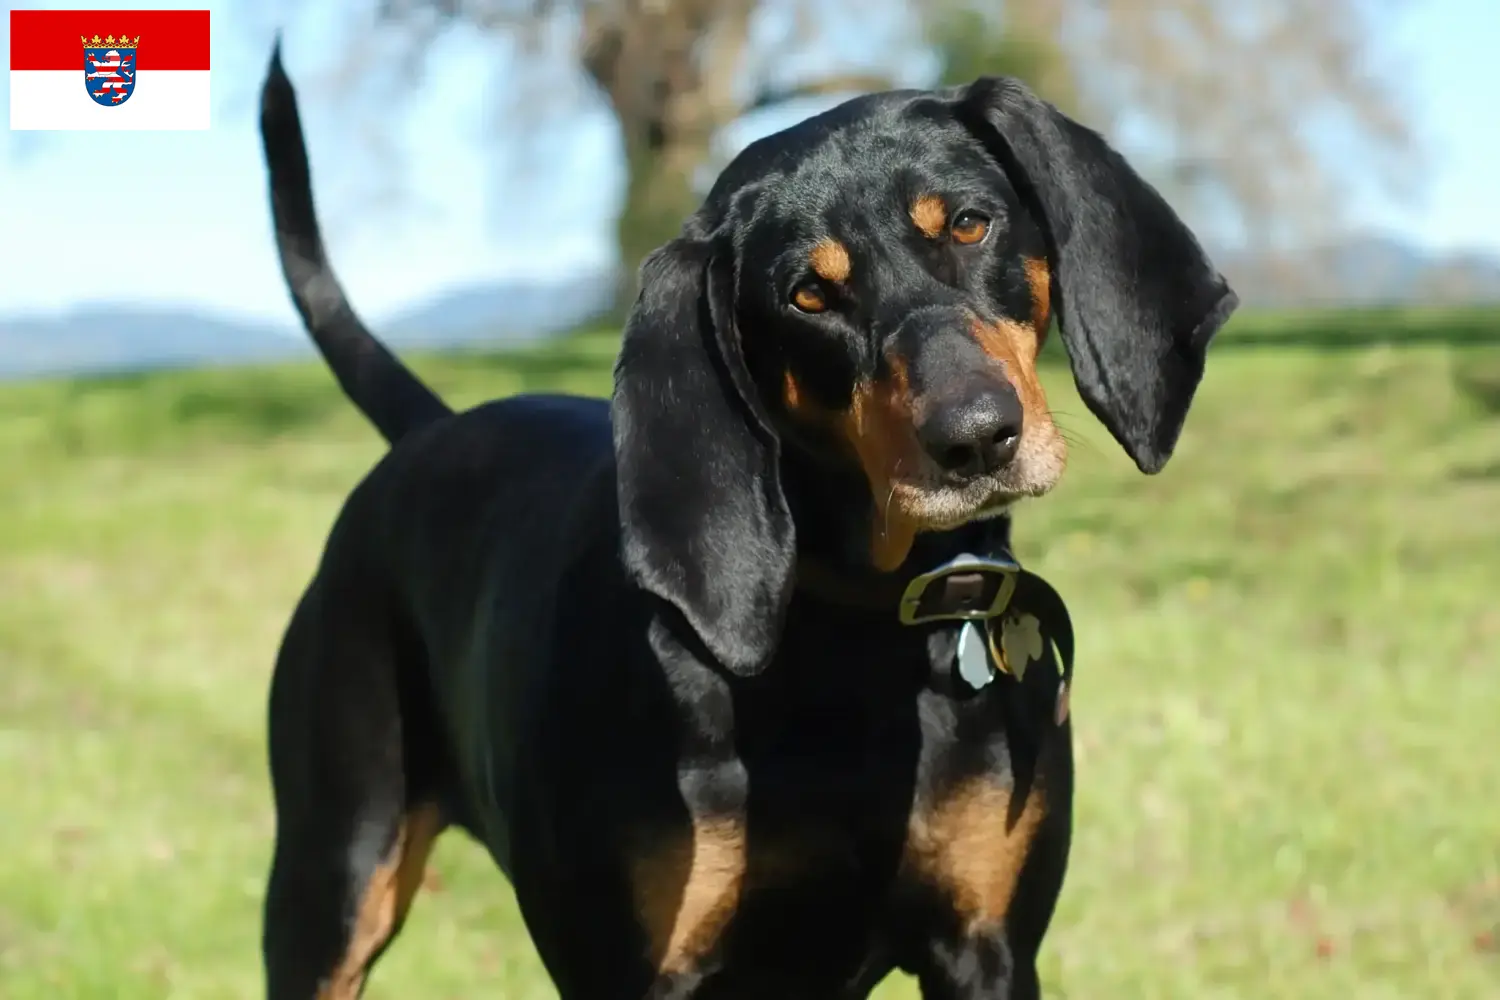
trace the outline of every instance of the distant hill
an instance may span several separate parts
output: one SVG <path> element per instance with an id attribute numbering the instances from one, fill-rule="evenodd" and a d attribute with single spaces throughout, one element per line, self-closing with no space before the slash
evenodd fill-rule
<path id="1" fill-rule="evenodd" d="M 228 319 L 189 309 L 126 307 L 113 309 L 106 305 L 95 305 L 60 316 L 0 319 L 0 378 L 11 379 L 50 374 L 66 374 L 259 362 L 304 355 L 312 348 L 294 336 L 295 331 Z"/>
<path id="2" fill-rule="evenodd" d="M 188 308 L 92 305 L 62 316 L 0 319 L 0 380 L 43 375 L 225 365 L 310 356 L 311 347 L 300 329 L 247 322 Z M 1367 236 L 1270 262 L 1221 253 L 1213 255 L 1249 307 L 1400 305 L 1500 302 L 1500 259 L 1478 253 L 1430 254 L 1384 236 Z M 578 326 L 607 308 L 613 280 L 602 273 L 562 285 L 496 284 L 457 288 L 375 327 L 393 347 L 433 349 L 489 343 L 512 344 L 538 339 Z"/>
<path id="3" fill-rule="evenodd" d="M 608 308 L 615 288 L 612 279 L 602 274 L 564 285 L 484 285 L 461 288 L 411 310 L 380 326 L 380 335 L 396 345 L 412 347 L 442 347 L 488 341 L 519 342 L 543 337 L 577 327 Z"/>
<path id="4" fill-rule="evenodd" d="M 1216 253 L 1215 258 L 1247 304 L 1257 306 L 1451 305 L 1500 302 L 1500 259 L 1479 252 L 1429 253 L 1387 236 L 1371 235 L 1307 250 L 1274 262 Z"/>
<path id="5" fill-rule="evenodd" d="M 0 380 L 40 376 L 242 364 L 312 356 L 312 347 L 301 329 L 235 319 L 192 308 L 93 304 L 59 316 L 0 318 Z M 382 339 L 397 347 L 430 349 L 487 343 L 519 343 L 576 327 L 607 307 L 613 286 L 605 276 L 561 286 L 506 284 L 459 288 L 385 322 L 372 324 Z"/>

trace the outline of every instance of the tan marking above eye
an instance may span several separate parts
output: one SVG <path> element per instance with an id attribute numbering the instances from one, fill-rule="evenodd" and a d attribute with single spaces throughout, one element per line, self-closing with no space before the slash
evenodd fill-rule
<path id="1" fill-rule="evenodd" d="M 816 245 L 809 255 L 809 263 L 814 273 L 825 281 L 838 284 L 848 281 L 852 273 L 852 262 L 847 249 L 840 241 L 830 238 L 825 238 Z"/>
<path id="2" fill-rule="evenodd" d="M 951 228 L 952 238 L 958 243 L 966 245 L 976 244 L 983 240 L 989 231 L 990 220 L 977 212 L 966 211 L 959 214 L 955 219 Z"/>
<path id="3" fill-rule="evenodd" d="M 792 299 L 794 306 L 805 313 L 819 313 L 827 309 L 827 302 L 822 290 L 813 284 L 803 284 L 795 290 Z"/>
<path id="4" fill-rule="evenodd" d="M 913 223 L 920 232 L 929 239 L 936 239 L 941 236 L 947 223 L 947 208 L 942 198 L 931 194 L 924 194 L 911 205 L 910 214 Z"/>

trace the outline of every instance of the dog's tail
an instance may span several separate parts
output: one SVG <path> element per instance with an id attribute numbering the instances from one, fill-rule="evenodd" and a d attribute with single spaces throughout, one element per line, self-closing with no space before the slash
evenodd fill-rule
<path id="1" fill-rule="evenodd" d="M 314 342 L 346 394 L 391 444 L 414 428 L 451 414 L 452 410 L 373 335 L 352 308 L 327 259 L 312 197 L 310 171 L 294 89 L 283 69 L 278 36 L 262 90 L 260 128 L 269 175 L 269 185 L 276 240 L 282 271 L 296 308 Z"/>

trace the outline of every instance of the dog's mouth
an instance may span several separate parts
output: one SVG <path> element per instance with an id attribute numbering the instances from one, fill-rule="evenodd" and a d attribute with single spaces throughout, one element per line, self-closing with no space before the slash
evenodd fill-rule
<path id="1" fill-rule="evenodd" d="M 1051 491 L 1059 481 L 1065 464 L 1065 452 L 1055 428 L 1049 425 L 1026 432 L 1012 461 L 1002 468 L 986 473 L 962 476 L 942 469 L 929 459 L 919 459 L 910 473 L 898 469 L 889 481 L 890 505 L 925 531 L 953 529 L 967 523 L 1000 515 L 1024 498 L 1040 497 Z"/>
<path id="2" fill-rule="evenodd" d="M 880 569 L 891 571 L 902 563 L 917 534 L 953 530 L 973 522 L 1003 516 L 1021 500 L 1045 495 L 1058 483 L 1064 466 L 1064 455 L 1044 442 L 1023 442 L 1015 460 L 1006 467 L 987 474 L 958 477 L 939 469 L 934 463 L 922 462 L 911 472 L 889 477 L 882 495 L 874 495 L 872 543 L 873 563 Z"/>
<path id="3" fill-rule="evenodd" d="M 967 480 L 961 483 L 913 479 L 898 480 L 891 483 L 889 509 L 909 521 L 920 531 L 935 531 L 950 530 L 971 522 L 1001 515 L 1022 498 L 1041 494 L 1007 489 L 993 477 L 986 476 Z"/>
<path id="4" fill-rule="evenodd" d="M 871 528 L 871 561 L 877 569 L 887 572 L 894 571 L 904 562 L 918 534 L 953 530 L 966 524 L 1003 515 L 1026 494 L 1003 488 L 991 477 L 982 477 L 957 485 L 910 477 L 890 481 L 883 497 L 875 497 Z"/>
<path id="5" fill-rule="evenodd" d="M 1041 419 L 1029 419 L 1009 460 L 999 467 L 973 470 L 940 465 L 919 439 L 918 426 L 910 407 L 877 405 L 863 401 L 849 412 L 821 421 L 790 421 L 783 433 L 821 461 L 845 455 L 856 460 L 870 491 L 873 564 L 884 571 L 893 571 L 905 560 L 917 534 L 954 530 L 968 523 L 1002 516 L 1021 499 L 1045 495 L 1059 482 L 1065 463 L 1067 450 L 1060 433 L 1044 411 Z M 789 409 L 807 411 L 796 390 Z M 834 449 L 826 448 L 826 432 L 833 431 Z"/>

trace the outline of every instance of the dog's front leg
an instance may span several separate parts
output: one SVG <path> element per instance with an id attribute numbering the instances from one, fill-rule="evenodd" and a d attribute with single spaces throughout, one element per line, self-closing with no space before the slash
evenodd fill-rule
<path id="1" fill-rule="evenodd" d="M 912 815 L 907 862 L 916 876 L 944 901 L 915 969 L 925 1000 L 1035 1000 L 1041 995 L 1035 961 L 1061 882 L 1068 846 L 1067 784 L 1059 782 L 1049 791 L 1030 779 L 1019 790 L 1011 776 L 976 774 L 929 794 Z"/>
<path id="2" fill-rule="evenodd" d="M 683 771 L 679 786 L 691 816 L 651 835 L 632 860 L 631 877 L 638 917 L 657 975 L 645 1000 L 685 1000 L 695 995 L 720 964 L 724 942 L 742 900 L 747 863 L 744 800 L 747 783 L 743 764 L 735 759 Z"/>
<path id="3" fill-rule="evenodd" d="M 662 974 L 653 984 L 644 1000 L 690 1000 L 703 985 L 706 977 L 701 971 Z"/>
<path id="4" fill-rule="evenodd" d="M 997 927 L 992 930 L 972 932 L 956 940 L 935 942 L 928 952 L 927 963 L 919 977 L 922 1000 L 1037 1000 L 1042 995 L 1033 955 L 1019 955 L 1001 929 Z"/>

